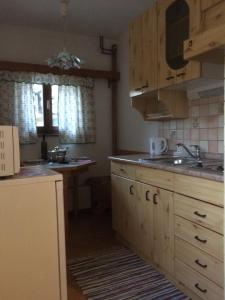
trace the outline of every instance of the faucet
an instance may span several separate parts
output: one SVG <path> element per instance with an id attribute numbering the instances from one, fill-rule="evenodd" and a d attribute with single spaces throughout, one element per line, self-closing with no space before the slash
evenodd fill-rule
<path id="1" fill-rule="evenodd" d="M 193 154 L 183 143 L 179 143 L 178 142 L 177 147 L 181 147 L 185 149 L 185 150 L 191 157 L 195 159 L 199 162 L 201 162 L 200 147 L 197 145 L 190 145 L 190 146 L 195 148 L 195 154 Z"/>

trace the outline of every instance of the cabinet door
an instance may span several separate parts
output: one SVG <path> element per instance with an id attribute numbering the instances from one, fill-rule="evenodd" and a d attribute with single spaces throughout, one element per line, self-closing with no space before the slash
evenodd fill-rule
<path id="1" fill-rule="evenodd" d="M 154 262 L 165 270 L 172 274 L 174 270 L 174 233 L 173 200 L 173 193 L 159 188 L 154 188 L 153 200 L 154 208 L 154 214 L 153 212 L 154 218 Z"/>
<path id="2" fill-rule="evenodd" d="M 137 224 L 136 235 L 136 241 L 135 245 L 140 253 L 145 257 L 151 259 L 153 258 L 153 225 L 154 227 L 153 220 L 153 199 L 154 189 L 152 186 L 138 182 L 136 182 L 136 211 Z"/>
<path id="3" fill-rule="evenodd" d="M 182 68 L 178 69 L 176 73 L 176 79 L 177 83 L 179 83 L 194 79 L 199 78 L 201 74 L 201 67 L 200 62 L 192 60 L 191 60 Z M 200 26 L 200 20 L 201 16 L 200 7 L 200 1 L 192 0 L 185 0 L 189 7 L 189 13 L 190 11 L 189 18 L 189 32 L 188 37 L 195 35 L 199 30 Z M 182 54 L 183 52 L 183 43 L 182 45 Z"/>
<path id="4" fill-rule="evenodd" d="M 58 238 L 57 209 L 55 182 L 41 182 L 29 184 L 17 184 L 9 186 L 1 186 L 0 189 L 0 249 L 0 299 L 11 299 L 54 300 L 65 299 L 65 297 L 60 295 L 59 256 Z M 65 287 L 63 287 L 63 294 L 66 295 Z"/>
<path id="5" fill-rule="evenodd" d="M 160 88 L 188 80 L 200 77 L 200 64 L 197 62 L 189 62 L 183 59 L 183 42 L 191 35 L 198 30 L 200 21 L 200 2 L 193 0 L 166 0 L 159 4 L 158 5 L 158 49 L 159 57 L 158 84 Z"/>
<path id="6" fill-rule="evenodd" d="M 164 0 L 159 3 L 157 8 L 158 22 L 158 42 L 157 40 L 158 48 L 158 87 L 160 88 L 175 84 L 176 80 L 176 70 L 171 68 L 168 64 L 167 62 L 166 51 L 166 38 L 167 40 L 166 31 L 166 11 L 170 5 L 175 1 L 173 0 Z"/>
<path id="7" fill-rule="evenodd" d="M 142 89 L 146 89 L 155 90 L 157 87 L 157 21 L 156 8 L 154 5 L 154 7 L 145 12 L 142 17 L 142 40 L 143 51 L 142 70 L 143 74 Z"/>
<path id="8" fill-rule="evenodd" d="M 129 29 L 129 51 L 130 81 L 130 90 L 136 92 L 141 92 L 146 89 L 153 90 L 157 88 L 157 77 L 156 73 L 157 67 L 157 21 L 156 10 L 155 6 L 148 10 L 142 15 L 138 17 L 130 24 Z"/>
<path id="9" fill-rule="evenodd" d="M 135 199 L 136 195 L 135 188 L 135 182 L 132 180 L 114 175 L 111 175 L 112 183 L 112 207 L 113 229 L 120 233 L 123 238 L 130 243 L 133 243 L 134 231 L 136 227 Z"/>
<path id="10" fill-rule="evenodd" d="M 143 76 L 142 69 L 143 61 L 142 30 L 142 15 L 138 17 L 130 24 L 129 29 L 129 64 L 130 86 L 130 90 L 133 91 L 140 91 L 143 84 Z"/>

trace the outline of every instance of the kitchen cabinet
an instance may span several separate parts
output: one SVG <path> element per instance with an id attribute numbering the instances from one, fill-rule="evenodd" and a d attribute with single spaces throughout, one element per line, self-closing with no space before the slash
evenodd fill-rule
<path id="1" fill-rule="evenodd" d="M 173 262 L 174 254 L 174 233 L 173 210 L 173 194 L 172 192 L 157 188 L 155 188 L 155 192 L 153 196 L 154 212 L 153 210 L 154 226 L 154 244 L 153 259 L 154 263 L 163 269 L 173 275 L 174 267 L 174 260 Z"/>
<path id="2" fill-rule="evenodd" d="M 173 274 L 173 254 L 174 250 L 173 229 L 173 201 L 172 192 L 150 185 L 112 174 L 112 201 L 113 227 L 134 249 L 143 254 L 144 257 L 152 259 L 156 265 Z M 167 187 L 171 179 L 166 177 L 171 173 L 163 172 L 159 171 L 157 177 Z M 115 163 L 113 163 L 113 173 L 121 168 L 115 168 Z M 136 177 L 145 176 L 142 172 Z M 160 177 L 160 172 L 163 176 Z"/>
<path id="3" fill-rule="evenodd" d="M 0 299 L 11 300 L 11 299 L 54 300 L 67 300 L 66 272 L 65 251 L 64 216 L 62 176 L 52 171 L 43 170 L 38 167 L 23 168 L 20 174 L 10 179 L 5 179 L 0 181 L 0 266 Z"/>
<path id="4" fill-rule="evenodd" d="M 158 88 L 162 88 L 193 79 L 200 77 L 200 66 L 199 62 L 185 60 L 183 57 L 183 42 L 191 35 L 199 29 L 200 2 L 193 0 L 166 0 L 159 3 L 157 8 L 158 12 Z"/>
<path id="5" fill-rule="evenodd" d="M 134 239 L 136 235 L 135 233 L 136 227 L 136 219 L 135 210 L 136 212 L 135 204 L 136 206 L 135 199 L 135 193 L 136 195 L 135 186 L 135 182 L 132 180 L 114 175 L 113 174 L 111 178 L 112 184 L 112 197 L 113 225 L 113 229 L 120 233 L 120 234 L 127 242 L 131 244 L 136 244 Z"/>
<path id="6" fill-rule="evenodd" d="M 139 16 L 130 24 L 129 29 L 129 61 L 130 87 L 130 91 L 131 97 L 136 94 L 142 93 L 146 90 L 152 90 L 156 89 L 157 85 L 156 69 L 157 67 L 157 53 L 156 40 L 157 36 L 156 23 L 156 11 L 154 7 L 145 12 L 145 13 Z"/>
<path id="7" fill-rule="evenodd" d="M 225 2 L 222 0 L 201 0 L 201 10 L 199 18 L 200 22 L 198 30 L 192 33 L 189 38 L 184 41 L 184 55 L 185 59 L 193 59 L 198 60 L 202 62 L 207 62 L 219 64 L 224 64 L 224 53 L 223 49 L 225 44 L 224 32 L 225 20 Z"/>
<path id="8" fill-rule="evenodd" d="M 224 254 L 223 250 L 224 236 L 224 218 L 223 199 L 224 187 L 222 182 L 200 178 L 142 166 L 128 163 L 114 160 L 111 164 L 113 194 L 112 201 L 114 228 L 123 238 L 139 255 L 148 260 L 166 275 L 170 275 L 180 289 L 185 288 L 185 292 L 193 299 L 223 299 L 224 287 Z M 132 186 L 132 198 L 129 192 Z"/>
<path id="9" fill-rule="evenodd" d="M 223 249 L 224 239 L 223 235 L 224 229 L 223 190 L 223 184 L 220 182 L 215 182 L 200 178 L 194 183 L 193 177 L 175 174 L 175 185 L 174 189 L 180 193 L 174 193 L 175 242 L 175 274 L 176 278 L 189 288 L 202 299 L 224 299 L 224 270 L 224 266 L 223 262 L 224 258 L 224 253 Z M 190 192 L 188 191 L 188 185 Z"/>

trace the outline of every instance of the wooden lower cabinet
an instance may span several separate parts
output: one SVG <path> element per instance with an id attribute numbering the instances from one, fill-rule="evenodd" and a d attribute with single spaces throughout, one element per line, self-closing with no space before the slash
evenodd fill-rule
<path id="1" fill-rule="evenodd" d="M 112 205 L 113 227 L 138 254 L 149 261 L 165 274 L 170 276 L 179 287 L 193 299 L 204 299 L 209 300 L 224 299 L 224 266 L 223 262 L 224 258 L 223 245 L 224 241 L 223 232 L 224 225 L 223 208 L 223 183 L 201 178 L 196 179 L 195 177 L 171 173 L 171 172 L 136 166 L 132 165 L 132 170 L 123 166 L 121 172 L 121 165 L 114 162 L 112 170 Z M 128 178 L 120 174 L 127 174 Z"/>
<path id="2" fill-rule="evenodd" d="M 115 175 L 111 175 L 112 189 L 112 212 L 113 220 L 112 218 L 113 229 L 119 233 L 125 240 L 131 244 L 135 243 L 133 240 L 136 235 L 134 231 L 136 227 L 135 223 L 136 223 L 136 212 L 135 206 L 136 202 L 135 191 L 135 182 L 132 180 Z"/>
<path id="3" fill-rule="evenodd" d="M 173 274 L 174 268 L 174 231 L 173 200 L 173 193 L 169 191 L 157 188 L 155 188 L 154 198 L 153 196 L 154 212 L 153 214 L 154 218 L 154 255 L 153 260 L 158 266 L 162 268 L 169 273 Z"/>
<path id="4" fill-rule="evenodd" d="M 130 245 L 145 257 L 153 260 L 156 265 L 168 272 L 173 273 L 174 240 L 173 207 L 173 197 L 172 192 L 115 175 L 112 175 L 112 193 L 113 227 Z"/>

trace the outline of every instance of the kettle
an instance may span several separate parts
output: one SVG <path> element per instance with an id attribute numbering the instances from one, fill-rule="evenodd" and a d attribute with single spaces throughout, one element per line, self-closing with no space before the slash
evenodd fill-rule
<path id="1" fill-rule="evenodd" d="M 154 137 L 150 138 L 150 155 L 158 155 L 162 154 L 162 153 L 167 151 L 168 147 L 167 146 L 167 140 L 165 138 L 159 137 Z"/>

